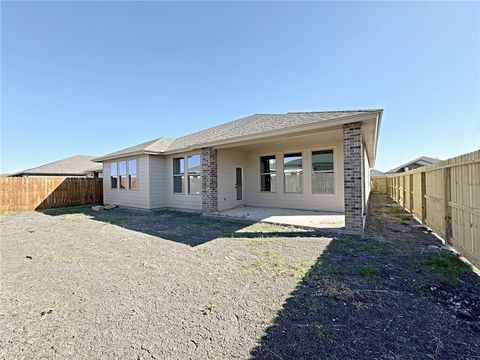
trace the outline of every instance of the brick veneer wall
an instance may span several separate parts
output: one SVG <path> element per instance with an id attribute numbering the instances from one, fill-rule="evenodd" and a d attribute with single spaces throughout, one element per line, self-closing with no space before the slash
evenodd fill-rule
<path id="1" fill-rule="evenodd" d="M 364 224 L 363 220 L 362 177 L 363 155 L 362 142 L 361 123 L 345 124 L 343 129 L 344 141 L 344 196 L 345 218 L 345 227 L 346 231 L 356 234 L 362 234 Z"/>
<path id="2" fill-rule="evenodd" d="M 217 212 L 218 208 L 217 167 L 217 150 L 210 148 L 203 148 L 202 151 L 202 213 L 210 213 Z"/>

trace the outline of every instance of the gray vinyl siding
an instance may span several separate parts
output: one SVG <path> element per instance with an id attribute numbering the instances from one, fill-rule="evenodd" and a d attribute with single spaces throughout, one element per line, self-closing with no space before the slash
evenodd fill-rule
<path id="1" fill-rule="evenodd" d="M 103 190 L 104 204 L 113 204 L 121 206 L 132 207 L 146 209 L 150 209 L 149 182 L 149 170 L 148 155 L 143 155 L 141 156 L 137 156 L 117 159 L 114 161 L 105 162 L 103 172 L 104 176 L 103 185 Z M 127 161 L 131 159 L 138 159 L 137 173 L 138 181 L 138 189 L 132 190 L 124 189 L 126 190 L 111 189 L 111 181 L 110 177 L 111 165 L 112 162 Z"/>

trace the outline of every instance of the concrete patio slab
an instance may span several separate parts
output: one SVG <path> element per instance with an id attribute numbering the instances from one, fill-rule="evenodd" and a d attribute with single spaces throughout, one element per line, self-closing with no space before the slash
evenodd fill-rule
<path id="1" fill-rule="evenodd" d="M 289 225 L 319 229 L 342 230 L 345 225 L 345 217 L 343 213 L 327 212 L 304 210 L 299 210 L 264 207 L 253 207 L 245 206 L 226 210 L 219 212 L 218 216 L 223 217 L 227 217 L 243 219 L 255 221 Z"/>

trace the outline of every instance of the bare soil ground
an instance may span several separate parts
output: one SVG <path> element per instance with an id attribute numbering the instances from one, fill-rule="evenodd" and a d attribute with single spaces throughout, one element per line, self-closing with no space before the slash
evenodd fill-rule
<path id="1" fill-rule="evenodd" d="M 384 196 L 376 194 L 372 197 L 368 227 L 369 238 L 365 240 L 327 236 L 311 231 L 274 225 L 205 218 L 198 215 L 173 212 L 149 213 L 118 209 L 96 213 L 85 207 L 1 215 L 0 357 L 7 359 L 204 359 L 210 358 L 302 359 L 480 359 L 480 278 L 443 248 L 439 240 L 419 226 Z"/>

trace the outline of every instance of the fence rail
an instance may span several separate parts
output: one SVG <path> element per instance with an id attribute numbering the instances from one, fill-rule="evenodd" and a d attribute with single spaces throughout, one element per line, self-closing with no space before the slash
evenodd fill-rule
<path id="1" fill-rule="evenodd" d="M 388 194 L 456 249 L 476 266 L 480 268 L 480 150 L 479 150 L 430 165 L 399 174 L 377 177 L 372 177 L 373 189 Z"/>
<path id="2" fill-rule="evenodd" d="M 99 203 L 103 202 L 103 183 L 101 178 L 77 178 L 55 177 L 6 177 L 0 179 L 0 212 L 37 210 L 50 208 Z"/>

